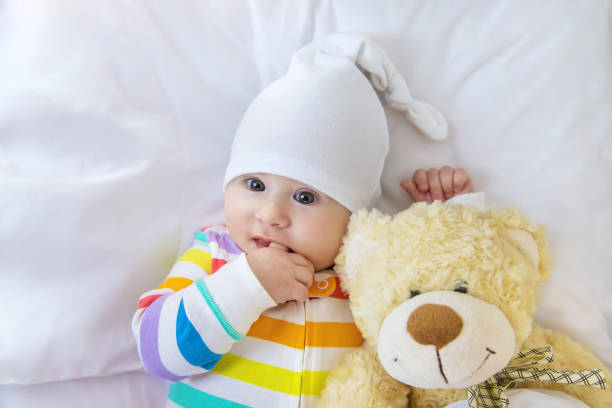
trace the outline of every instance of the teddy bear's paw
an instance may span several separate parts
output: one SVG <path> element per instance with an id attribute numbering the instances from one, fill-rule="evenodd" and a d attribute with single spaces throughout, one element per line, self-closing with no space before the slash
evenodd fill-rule
<path id="1" fill-rule="evenodd" d="M 416 388 L 412 388 L 410 396 L 410 408 L 442 408 L 456 401 L 465 400 L 466 396 L 466 391 L 463 389 L 443 389 L 429 390 Z"/>
<path id="2" fill-rule="evenodd" d="M 408 400 L 406 396 L 410 393 L 410 388 L 392 378 L 387 374 L 378 361 L 374 352 L 366 347 L 347 354 L 343 359 L 332 371 L 327 379 L 325 388 L 322 392 L 318 407 L 325 408 L 406 408 Z"/>

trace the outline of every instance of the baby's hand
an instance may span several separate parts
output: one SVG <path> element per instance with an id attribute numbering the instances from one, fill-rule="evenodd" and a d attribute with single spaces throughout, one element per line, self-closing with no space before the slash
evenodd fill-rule
<path id="1" fill-rule="evenodd" d="M 314 280 L 314 268 L 311 262 L 301 255 L 296 253 L 290 253 L 278 248 L 267 247 L 258 249 L 246 255 L 247 261 L 253 272 L 264 288 L 276 303 L 279 304 L 292 300 L 303 302 L 308 299 L 308 289 L 312 284 Z"/>
<path id="2" fill-rule="evenodd" d="M 400 184 L 408 193 L 414 202 L 427 201 L 429 204 L 435 200 L 445 201 L 457 195 L 474 192 L 471 179 L 468 173 L 463 169 L 455 169 L 449 166 L 445 166 L 440 169 L 429 169 L 427 172 L 422 169 L 417 170 L 411 179 L 403 180 Z"/>

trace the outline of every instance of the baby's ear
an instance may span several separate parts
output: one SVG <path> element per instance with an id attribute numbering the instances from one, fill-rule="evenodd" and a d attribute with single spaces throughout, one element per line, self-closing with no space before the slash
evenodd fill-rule
<path id="1" fill-rule="evenodd" d="M 335 261 L 335 269 L 341 279 L 342 287 L 345 292 L 350 294 L 352 283 L 359 277 L 360 266 L 365 259 L 382 244 L 385 228 L 391 221 L 391 217 L 383 214 L 375 209 L 368 211 L 364 209 L 352 214 L 348 226 L 347 231 L 343 239 L 343 245 Z"/>

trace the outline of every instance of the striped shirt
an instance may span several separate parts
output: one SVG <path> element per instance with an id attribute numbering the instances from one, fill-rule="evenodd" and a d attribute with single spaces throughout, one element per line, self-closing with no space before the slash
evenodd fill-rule
<path id="1" fill-rule="evenodd" d="M 310 299 L 304 303 L 292 302 L 276 305 L 251 271 L 244 254 L 230 237 L 225 226 L 212 226 L 197 232 L 193 245 L 176 261 L 164 283 L 140 297 L 132 325 L 142 363 L 149 373 L 173 382 L 166 407 L 263 407 L 268 408 L 313 407 L 331 369 L 347 351 L 360 346 L 363 340 L 353 321 L 347 298 L 341 290 L 338 279 L 331 270 L 316 272 L 315 282 L 309 291 Z"/>

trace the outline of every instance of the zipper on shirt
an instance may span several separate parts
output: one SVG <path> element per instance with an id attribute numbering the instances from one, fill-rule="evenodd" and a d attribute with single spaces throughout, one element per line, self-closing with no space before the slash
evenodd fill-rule
<path id="1" fill-rule="evenodd" d="M 307 299 L 303 304 L 304 321 L 305 329 L 304 328 L 303 349 L 302 358 L 300 370 L 300 386 L 299 407 L 302 407 L 303 401 L 303 397 L 304 379 L 303 375 L 307 360 L 310 357 L 306 354 L 309 353 L 309 349 L 307 346 L 307 340 L 310 334 L 309 331 L 310 328 L 308 324 L 311 318 L 311 300 Z"/>

